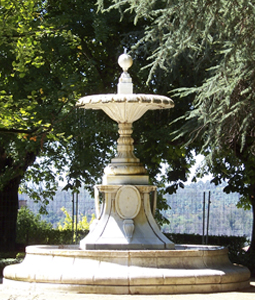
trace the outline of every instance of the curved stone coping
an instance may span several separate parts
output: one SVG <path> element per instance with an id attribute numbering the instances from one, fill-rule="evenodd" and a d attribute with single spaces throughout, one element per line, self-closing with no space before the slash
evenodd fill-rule
<path id="1" fill-rule="evenodd" d="M 249 286 L 250 271 L 244 267 L 233 265 L 228 258 L 227 249 L 215 246 L 177 245 L 178 250 L 130 250 L 126 251 L 86 250 L 80 250 L 75 246 L 31 246 L 26 248 L 26 256 L 22 264 L 12 265 L 5 268 L 3 284 L 8 288 L 27 289 L 37 291 L 45 289 L 61 292 L 70 291 L 80 293 L 125 294 L 160 294 L 227 291 L 240 289 Z"/>
<path id="2" fill-rule="evenodd" d="M 83 97 L 79 99 L 76 105 L 80 107 L 85 106 L 89 104 L 91 105 L 96 104 L 103 104 L 116 102 L 117 103 L 139 103 L 156 106 L 159 105 L 162 109 L 162 106 L 167 106 L 164 108 L 169 108 L 174 107 L 174 103 L 173 100 L 165 96 L 150 94 L 100 94 L 96 95 L 92 95 Z"/>
<path id="3" fill-rule="evenodd" d="M 26 247 L 26 254 L 54 255 L 64 256 L 83 257 L 146 257 L 174 257 L 183 256 L 187 257 L 198 256 L 206 256 L 223 255 L 228 253 L 228 249 L 224 247 L 220 246 L 206 245 L 207 246 L 199 245 L 195 245 L 175 244 L 175 250 L 80 250 L 78 245 L 63 245 L 59 246 L 51 245 L 42 245 L 30 246 Z"/>

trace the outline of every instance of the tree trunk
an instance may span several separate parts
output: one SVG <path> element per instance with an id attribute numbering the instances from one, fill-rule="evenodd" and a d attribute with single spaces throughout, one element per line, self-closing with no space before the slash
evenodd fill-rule
<path id="1" fill-rule="evenodd" d="M 18 209 L 18 190 L 20 182 L 20 178 L 15 178 L 8 183 L 0 192 L 0 252 L 7 252 L 15 250 L 16 230 L 16 225 Z"/>
<path id="2" fill-rule="evenodd" d="M 249 253 L 254 252 L 255 254 L 255 200 L 253 197 L 251 200 L 252 207 L 253 219 L 252 233 L 251 238 L 251 243 L 248 251 Z"/>

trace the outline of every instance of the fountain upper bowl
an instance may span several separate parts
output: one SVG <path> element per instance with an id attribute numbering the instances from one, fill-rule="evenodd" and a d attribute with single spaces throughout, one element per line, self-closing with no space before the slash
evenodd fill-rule
<path id="1" fill-rule="evenodd" d="M 168 109 L 174 107 L 174 103 L 173 100 L 165 96 L 150 94 L 101 94 L 97 95 L 92 95 L 83 97 L 79 99 L 76 105 L 78 107 L 88 109 L 102 109 L 108 116 L 114 120 L 119 123 L 132 123 L 142 117 L 145 112 L 149 110 L 164 109 Z"/>

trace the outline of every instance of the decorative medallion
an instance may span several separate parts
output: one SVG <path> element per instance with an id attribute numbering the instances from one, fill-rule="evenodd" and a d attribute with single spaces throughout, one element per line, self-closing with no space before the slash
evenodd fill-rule
<path id="1" fill-rule="evenodd" d="M 124 219 L 131 219 L 135 218 L 138 214 L 140 210 L 141 206 L 141 198 L 140 194 L 138 190 L 135 186 L 128 185 L 124 185 L 117 191 L 115 203 L 116 203 L 116 209 L 120 217 Z"/>

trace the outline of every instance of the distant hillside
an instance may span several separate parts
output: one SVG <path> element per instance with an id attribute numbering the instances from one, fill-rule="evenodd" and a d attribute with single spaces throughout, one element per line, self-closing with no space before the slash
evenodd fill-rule
<path id="1" fill-rule="evenodd" d="M 179 189 L 176 194 L 170 195 L 166 195 L 167 201 L 171 209 L 163 212 L 164 216 L 170 221 L 170 225 L 164 225 L 162 228 L 164 232 L 181 233 L 189 233 L 202 234 L 203 222 L 203 192 L 206 192 L 206 214 L 205 231 L 207 223 L 208 194 L 211 190 L 211 199 L 209 225 L 209 234 L 214 235 L 237 235 L 250 237 L 252 225 L 252 212 L 243 210 L 236 207 L 239 197 L 238 193 L 227 194 L 223 192 L 224 185 L 215 186 L 209 182 L 201 182 L 185 185 L 185 189 Z M 64 215 L 60 208 L 65 207 L 71 216 L 72 213 L 72 196 L 71 192 L 62 191 L 60 188 L 54 199 L 48 206 L 48 215 L 41 217 L 56 226 L 58 222 L 64 221 Z M 95 211 L 94 206 L 94 200 L 86 189 L 80 189 L 80 193 L 78 196 L 78 214 L 88 215 L 88 220 Z M 27 205 L 33 212 L 38 213 L 40 207 L 39 203 L 35 203 L 25 195 L 20 195 L 20 200 L 26 200 Z M 76 203 L 76 194 L 75 201 Z"/>
<path id="2" fill-rule="evenodd" d="M 216 186 L 208 181 L 204 183 L 201 181 L 199 182 L 186 185 L 184 189 L 179 189 L 176 194 L 166 196 L 170 209 L 164 212 L 164 216 L 170 221 L 170 225 L 164 225 L 162 229 L 166 232 L 181 233 L 191 233 L 202 234 L 203 226 L 203 193 L 206 192 L 205 211 L 205 230 L 206 232 L 208 208 L 208 200 L 209 190 L 211 193 L 211 199 L 209 219 L 209 234 L 214 235 L 230 235 L 241 236 L 245 235 L 250 238 L 252 225 L 252 212 L 247 210 L 237 208 L 236 205 L 239 199 L 239 194 L 235 193 L 227 194 L 223 192 L 224 184 Z"/>
<path id="3" fill-rule="evenodd" d="M 42 215 L 41 219 L 46 221 L 52 223 L 55 228 L 59 222 L 63 222 L 65 216 L 61 209 L 64 206 L 72 217 L 72 204 L 73 196 L 70 191 L 62 191 L 62 188 L 59 188 L 55 196 L 53 201 L 51 201 L 47 206 L 48 215 Z M 91 216 L 95 212 L 94 199 L 90 195 L 89 191 L 81 188 L 78 197 L 78 214 L 80 218 L 82 214 L 83 215 L 87 215 L 89 221 Z M 25 200 L 27 207 L 35 213 L 39 213 L 40 203 L 36 203 L 31 199 L 28 198 L 26 194 L 22 194 L 18 196 L 20 200 Z M 76 193 L 74 196 L 74 207 L 76 208 Z M 75 210 L 74 214 L 76 214 L 76 210 Z"/>

